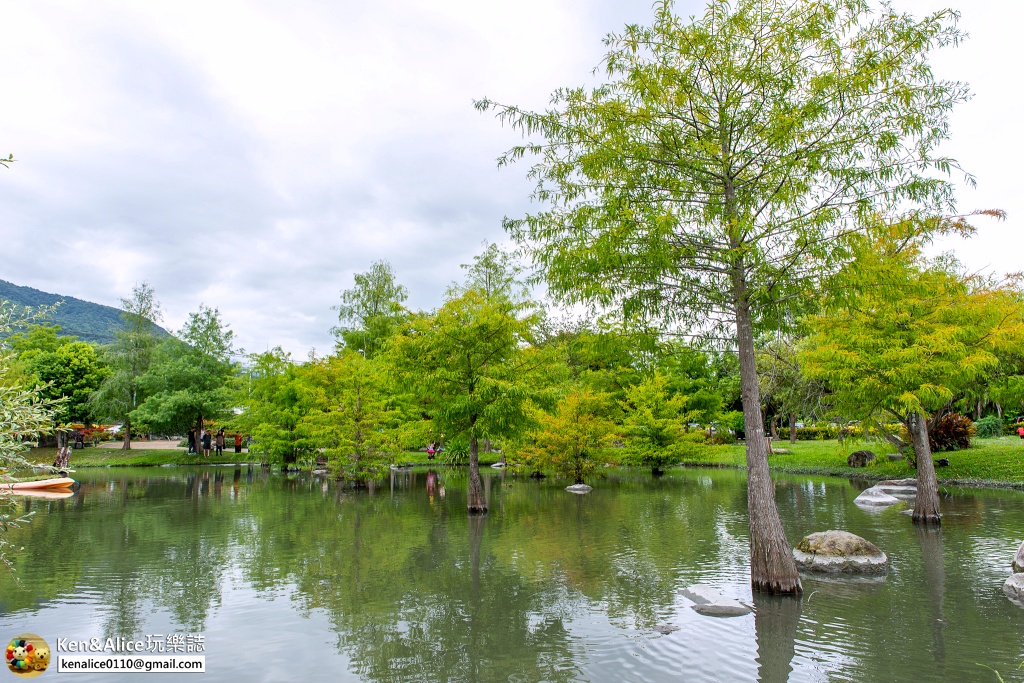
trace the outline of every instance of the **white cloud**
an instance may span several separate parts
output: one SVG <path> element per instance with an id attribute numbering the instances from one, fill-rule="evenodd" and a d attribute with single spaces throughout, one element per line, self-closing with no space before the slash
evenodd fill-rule
<path id="1" fill-rule="evenodd" d="M 167 326 L 176 329 L 201 302 L 218 308 L 250 351 L 280 344 L 302 358 L 309 347 L 328 349 L 337 294 L 374 260 L 390 259 L 416 307 L 432 308 L 485 240 L 500 241 L 502 216 L 523 214 L 529 203 L 525 167 L 498 171 L 494 158 L 518 138 L 470 105 L 481 96 L 542 108 L 555 87 L 592 82 L 591 70 L 601 60 L 603 34 L 650 18 L 650 0 L 524 0 L 516 2 L 402 0 L 386 3 L 298 0 L 287 3 L 233 0 L 213 2 L 97 0 L 87 3 L 1 0 L 6 34 L 0 44 L 0 154 L 14 153 L 19 162 L 0 174 L 0 235 L 7 258 L 0 279 L 113 305 L 139 280 L 149 280 L 165 306 Z M 1022 154 L 1020 138 L 1012 128 L 1019 99 L 1011 32 L 1024 16 L 1014 4 L 990 2 L 965 7 L 963 25 L 974 36 L 966 45 L 936 60 L 940 73 L 972 82 L 976 97 L 956 114 L 950 151 L 978 176 L 979 190 L 962 192 L 963 208 L 1007 208 L 1011 220 L 956 248 L 970 264 L 1014 271 L 1020 210 L 1011 166 Z M 937 5 L 926 0 L 904 0 L 917 13 Z M 680 13 L 699 12 L 702 2 L 679 3 Z"/>

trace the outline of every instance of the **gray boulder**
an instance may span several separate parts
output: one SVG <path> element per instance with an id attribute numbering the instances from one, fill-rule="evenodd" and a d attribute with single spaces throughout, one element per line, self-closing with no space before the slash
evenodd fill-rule
<path id="1" fill-rule="evenodd" d="M 694 602 L 693 609 L 700 614 L 707 616 L 719 616 L 724 617 L 745 615 L 753 611 L 750 607 L 736 600 L 727 597 L 711 586 L 698 584 L 683 590 L 682 594 Z"/>
<path id="2" fill-rule="evenodd" d="M 1012 563 L 1012 568 L 1014 573 L 1024 573 L 1024 543 L 1022 543 L 1016 553 Z"/>
<path id="3" fill-rule="evenodd" d="M 847 461 L 849 467 L 860 468 L 865 467 L 867 463 L 876 459 L 876 454 L 869 450 L 861 450 L 851 453 L 848 457 Z"/>
<path id="4" fill-rule="evenodd" d="M 863 492 L 855 498 L 854 503 L 860 506 L 872 507 L 889 506 L 900 502 L 900 500 L 894 496 L 881 490 L 877 487 L 871 487 Z"/>
<path id="5" fill-rule="evenodd" d="M 872 543 L 860 537 L 845 531 L 831 530 L 812 534 L 801 540 L 792 551 L 799 569 L 834 574 L 842 573 L 861 574 L 879 574 L 887 571 L 888 560 L 886 555 Z"/>
<path id="6" fill-rule="evenodd" d="M 895 481 L 883 481 L 879 482 L 872 488 L 886 494 L 902 498 L 912 498 L 916 497 L 917 488 L 915 480 L 909 480 L 913 483 L 907 484 L 903 483 L 908 480 L 897 480 Z"/>
<path id="7" fill-rule="evenodd" d="M 1024 573 L 1013 573 L 1006 581 L 1003 586 L 1004 592 L 1011 601 L 1024 608 Z"/>
<path id="8" fill-rule="evenodd" d="M 593 490 L 591 486 L 584 484 L 575 484 L 566 487 L 565 490 L 575 494 L 579 494 L 580 495 L 588 493 Z"/>

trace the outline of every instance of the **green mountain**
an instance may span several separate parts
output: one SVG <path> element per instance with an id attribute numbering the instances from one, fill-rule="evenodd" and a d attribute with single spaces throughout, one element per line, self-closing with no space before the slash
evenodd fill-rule
<path id="1" fill-rule="evenodd" d="M 28 287 L 19 286 L 0 279 L 0 300 L 6 300 L 19 305 L 35 307 L 52 305 L 62 301 L 52 317 L 52 321 L 60 326 L 62 334 L 76 337 L 81 340 L 101 344 L 107 344 L 114 341 L 114 332 L 122 326 L 121 311 L 116 308 L 82 300 L 72 297 L 48 293 Z M 167 336 L 167 331 L 155 325 L 158 336 Z"/>

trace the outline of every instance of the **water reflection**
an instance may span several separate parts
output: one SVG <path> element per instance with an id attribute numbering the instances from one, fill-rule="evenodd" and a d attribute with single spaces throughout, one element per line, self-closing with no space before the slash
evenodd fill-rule
<path id="1" fill-rule="evenodd" d="M 997 597 L 1007 559 L 990 556 L 1015 543 L 1024 521 L 1024 496 L 986 492 L 943 500 L 951 523 L 940 530 L 916 529 L 905 516 L 865 513 L 852 504 L 857 489 L 842 480 L 783 478 L 778 485 L 779 507 L 790 539 L 828 528 L 844 528 L 872 540 L 889 554 L 894 568 L 883 582 L 805 580 L 805 599 L 749 596 L 744 485 L 741 472 L 675 471 L 657 480 L 645 475 L 610 475 L 588 496 L 567 495 L 559 482 L 535 482 L 502 471 L 485 474 L 491 514 L 470 517 L 465 514 L 465 474 L 455 469 L 396 471 L 370 490 L 356 491 L 315 477 L 272 474 L 260 468 L 84 472 L 82 490 L 69 500 L 25 502 L 37 513 L 31 527 L 15 532 L 26 549 L 16 560 L 25 591 L 0 574 L 0 628 L 70 636 L 134 637 L 147 632 L 209 632 L 225 653 L 246 642 L 249 655 L 230 658 L 211 649 L 211 679 L 273 680 L 286 673 L 267 665 L 267 658 L 302 656 L 326 680 L 401 681 L 608 681 L 629 680 L 890 681 L 912 670 L 919 682 L 976 678 L 976 660 L 1006 671 L 1020 659 L 1023 612 Z M 750 617 L 716 621 L 692 612 L 680 589 L 694 583 L 710 583 L 756 607 Z"/>
<path id="2" fill-rule="evenodd" d="M 939 672 L 943 672 L 946 659 L 946 650 L 944 638 L 944 631 L 946 627 L 946 616 L 943 609 L 944 603 L 946 576 L 941 528 L 915 525 L 915 532 L 921 550 L 925 583 L 923 590 L 928 594 L 931 622 L 932 645 L 931 649 Z"/>
<path id="3" fill-rule="evenodd" d="M 775 596 L 756 594 L 753 596 L 755 611 L 754 619 L 757 649 L 758 679 L 759 683 L 785 683 L 789 680 L 792 670 L 792 661 L 794 657 L 802 607 L 802 598 L 792 596 Z"/>

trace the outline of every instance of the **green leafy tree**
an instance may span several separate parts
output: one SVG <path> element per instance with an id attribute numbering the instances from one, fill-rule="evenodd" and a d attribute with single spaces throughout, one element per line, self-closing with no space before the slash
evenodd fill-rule
<path id="1" fill-rule="evenodd" d="M 338 311 L 340 325 L 332 329 L 336 337 L 339 348 L 346 348 L 364 353 L 368 358 L 374 358 L 388 338 L 395 334 L 406 315 L 403 305 L 408 296 L 407 288 L 397 283 L 393 269 L 387 261 L 374 262 L 368 272 L 355 274 L 355 287 L 341 292 L 341 304 L 334 308 Z"/>
<path id="2" fill-rule="evenodd" d="M 261 455 L 265 462 L 288 464 L 295 463 L 300 454 L 309 450 L 297 427 L 305 413 L 304 400 L 304 368 L 293 363 L 289 354 L 278 347 L 269 351 L 249 356 L 244 377 L 240 378 L 235 388 L 234 403 L 243 411 L 232 420 L 231 427 L 252 436 L 249 452 Z"/>
<path id="3" fill-rule="evenodd" d="M 913 514 L 914 522 L 937 525 L 940 520 L 937 486 L 928 435 L 928 417 L 935 426 L 963 395 L 965 390 L 998 365 L 998 350 L 1018 348 L 1024 339 L 1024 311 L 1018 290 L 959 274 L 955 261 L 943 260 L 930 262 L 921 257 L 922 241 L 908 238 L 905 226 L 896 225 L 880 230 L 876 239 L 864 239 L 858 247 L 859 259 L 839 278 L 842 284 L 827 304 L 826 312 L 808 318 L 810 334 L 800 356 L 806 375 L 829 385 L 833 407 L 844 414 L 880 423 L 896 418 L 910 435 L 917 468 L 917 496 Z"/>
<path id="4" fill-rule="evenodd" d="M 375 359 L 367 360 L 360 353 L 350 352 L 313 362 L 307 370 L 308 409 L 299 424 L 299 430 L 306 435 L 312 447 L 323 452 L 335 473 L 344 479 L 360 482 L 382 475 L 401 451 L 397 430 L 401 423 L 401 413 L 391 393 L 382 363 Z"/>
<path id="5" fill-rule="evenodd" d="M 93 412 L 101 419 L 122 420 L 123 450 L 131 449 L 132 412 L 138 408 L 145 398 L 145 390 L 142 384 L 142 378 L 149 370 L 155 348 L 159 341 L 156 332 L 156 323 L 162 319 L 160 305 L 151 286 L 146 281 L 134 286 L 131 298 L 121 299 L 123 327 L 115 333 L 115 342 L 104 350 L 104 358 L 111 372 L 90 399 Z"/>
<path id="6" fill-rule="evenodd" d="M 472 264 L 462 264 L 461 268 L 467 271 L 465 284 L 453 286 L 453 291 L 464 291 L 468 289 L 476 289 L 488 297 L 504 297 L 517 302 L 523 302 L 529 300 L 529 290 L 522 280 L 523 268 L 511 253 L 503 250 L 496 244 L 484 242 L 484 252 L 474 257 Z"/>
<path id="7" fill-rule="evenodd" d="M 628 389 L 622 405 L 624 410 L 623 429 L 625 437 L 625 461 L 631 464 L 651 468 L 655 474 L 662 473 L 667 466 L 678 463 L 686 453 L 696 447 L 694 437 L 702 441 L 704 437 L 699 433 L 687 436 L 687 424 L 700 414 L 701 410 L 688 410 L 688 397 L 680 393 L 671 393 L 667 376 L 655 372 L 638 384 Z"/>
<path id="8" fill-rule="evenodd" d="M 30 446 L 30 440 L 52 430 L 56 413 L 62 406 L 62 399 L 47 398 L 44 394 L 45 387 L 36 383 L 26 384 L 15 374 L 16 355 L 6 341 L 12 333 L 46 315 L 49 311 L 22 309 L 0 299 L 0 407 L 0 484 L 17 481 L 12 472 L 30 467 L 23 454 Z M 18 505 L 13 496 L 1 496 L 0 501 L 0 561 L 9 569 L 13 569 L 7 554 L 13 547 L 6 534 L 10 526 L 16 527 L 25 522 L 25 518 L 18 515 Z"/>
<path id="9" fill-rule="evenodd" d="M 608 417 L 612 404 L 609 396 L 595 393 L 584 389 L 572 389 L 561 398 L 552 413 L 539 412 L 537 419 L 538 427 L 530 432 L 533 443 L 522 450 L 523 458 L 526 464 L 535 469 L 552 468 L 561 475 L 571 477 L 575 484 L 584 484 L 586 475 L 593 472 L 597 464 L 595 458 L 600 450 L 609 446 L 609 442 L 617 430 L 615 422 Z"/>
<path id="10" fill-rule="evenodd" d="M 148 394 L 148 398 L 132 414 L 132 419 L 162 431 L 178 431 L 194 426 L 198 438 L 206 420 L 226 417 L 232 405 L 233 396 L 228 383 L 235 369 L 231 359 L 233 351 L 233 332 L 221 321 L 219 310 L 200 305 L 198 311 L 191 314 L 180 332 L 180 339 L 172 336 L 161 345 L 158 357 L 142 382 Z"/>
<path id="11" fill-rule="evenodd" d="M 693 411 L 692 420 L 702 425 L 706 425 L 716 420 L 726 403 L 733 403 L 739 395 L 735 373 L 726 374 L 721 371 L 725 367 L 715 363 L 715 359 L 707 353 L 681 342 L 670 342 L 662 345 L 655 366 L 657 371 L 666 376 L 668 392 L 686 395 L 686 406 L 689 411 Z"/>
<path id="12" fill-rule="evenodd" d="M 788 416 L 789 440 L 791 444 L 795 443 L 797 434 L 796 423 L 798 416 L 808 417 L 818 415 L 823 407 L 825 388 L 821 383 L 810 379 L 801 369 L 797 351 L 798 351 L 799 338 L 785 336 L 772 341 L 762 347 L 757 355 L 760 394 L 764 404 L 771 407 L 778 417 Z M 776 436 L 773 426 L 772 436 Z"/>
<path id="13" fill-rule="evenodd" d="M 796 594 L 802 587 L 775 505 L 757 379 L 754 336 L 792 319 L 792 309 L 846 258 L 845 237 L 879 208 L 902 203 L 933 212 L 950 209 L 954 186 L 940 175 L 956 167 L 955 161 L 933 154 L 947 134 L 950 108 L 968 96 L 965 85 L 936 81 L 927 62 L 930 50 L 959 41 L 955 12 L 944 10 L 918 20 L 884 6 L 874 14 L 866 0 L 799 0 L 767 4 L 758 0 L 711 0 L 703 17 L 690 21 L 675 15 L 671 1 L 656 6 L 653 26 L 631 25 L 606 39 L 609 50 L 602 65 L 608 81 L 598 87 L 558 89 L 547 112 L 532 112 L 484 99 L 476 104 L 532 138 L 499 158 L 501 166 L 530 154 L 538 157 L 530 172 L 542 210 L 505 225 L 530 252 L 554 294 L 566 302 L 618 308 L 627 321 L 651 319 L 725 339 L 738 349 L 746 436 L 752 586 L 759 591 Z"/>
<path id="14" fill-rule="evenodd" d="M 93 345 L 76 340 L 72 337 L 58 337 L 59 327 L 41 326 L 31 327 L 28 332 L 12 340 L 11 346 L 19 352 L 18 362 L 24 372 L 43 385 L 42 393 L 47 398 L 54 399 L 65 398 L 55 416 L 57 422 L 86 423 L 91 415 L 90 397 L 99 388 L 109 372 Z"/>
<path id="15" fill-rule="evenodd" d="M 495 441 L 515 436 L 531 422 L 530 400 L 539 394 L 531 379 L 543 355 L 529 346 L 534 318 L 521 306 L 501 297 L 488 297 L 480 290 L 470 289 L 449 300 L 434 314 L 411 321 L 408 335 L 393 338 L 390 360 L 401 375 L 401 381 L 414 388 L 418 395 L 430 401 L 430 415 L 437 431 L 448 441 L 464 436 L 469 439 L 469 475 L 468 508 L 471 513 L 487 512 L 479 471 L 479 443 L 485 439 Z"/>

